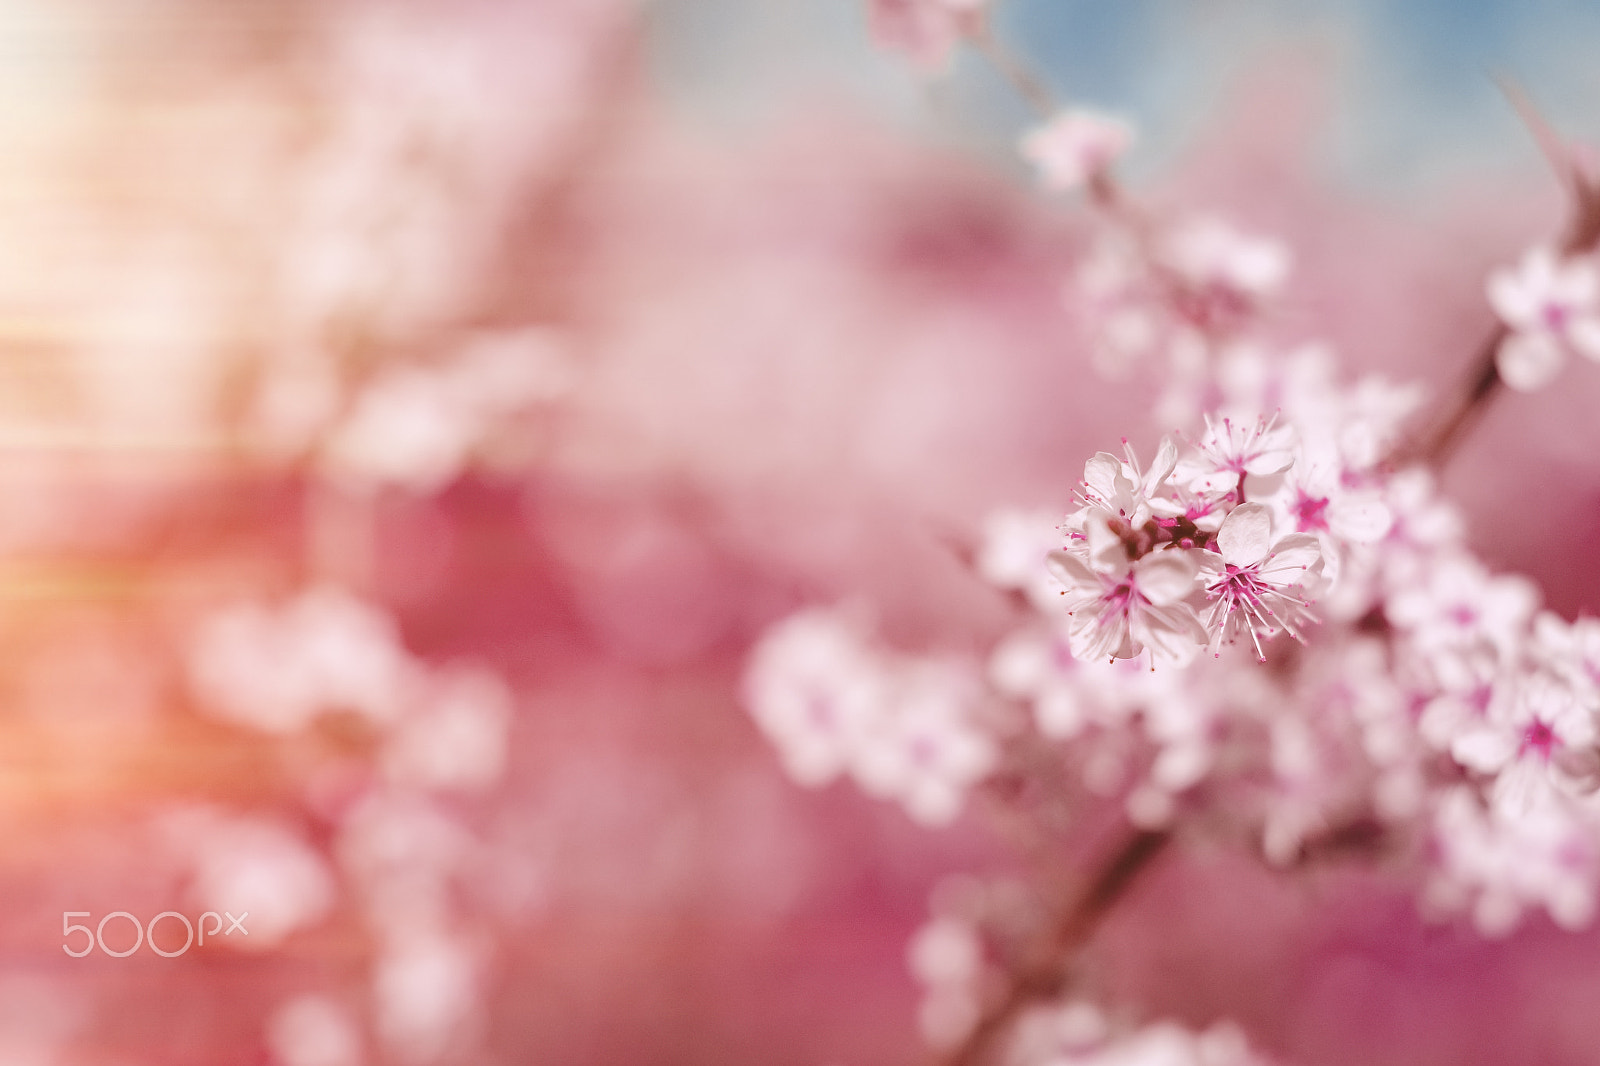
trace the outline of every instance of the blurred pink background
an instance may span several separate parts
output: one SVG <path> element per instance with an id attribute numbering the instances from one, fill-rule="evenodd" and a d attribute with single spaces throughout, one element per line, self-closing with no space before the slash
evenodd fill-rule
<path id="1" fill-rule="evenodd" d="M 951 551 L 1000 503 L 1066 507 L 1084 456 L 1125 436 L 1152 440 L 1147 382 L 1104 383 L 1090 369 L 1057 292 L 1083 241 L 1074 208 L 1039 197 L 1004 153 L 1012 111 L 929 91 L 860 42 L 837 66 L 794 62 L 756 81 L 732 118 L 707 103 L 747 90 L 714 63 L 699 81 L 674 71 L 695 34 L 737 56 L 739 27 L 698 26 L 716 7 L 574 0 L 311 3 L 8 3 L 0 27 L 0 450 L 0 1062 L 15 1064 L 673 1063 L 869 1064 L 921 1062 L 904 947 L 942 876 L 1006 870 L 1009 857 L 976 819 L 933 833 L 840 785 L 815 794 L 789 783 L 737 702 L 742 657 L 764 626 L 801 605 L 863 599 L 899 647 L 980 651 L 1001 632 L 1007 608 Z M 1600 938 L 1533 923 L 1506 943 L 1427 924 L 1381 874 L 1339 873 L 1306 885 L 1221 853 L 1168 856 L 1106 927 L 1095 954 L 1119 995 L 1196 1024 L 1231 1015 L 1269 1050 L 1300 1063 L 1600 1062 Z M 1560 222 L 1559 194 L 1512 126 L 1503 158 L 1398 187 L 1347 180 L 1324 164 L 1357 56 L 1303 27 L 1253 43 L 1204 109 L 1157 137 L 1132 182 L 1153 203 L 1213 209 L 1292 245 L 1296 270 L 1275 336 L 1332 343 L 1348 367 L 1451 388 L 1488 321 L 1483 276 Z M 415 791 L 470 843 L 451 851 L 404 822 L 393 876 L 437 867 L 452 943 L 471 944 L 472 969 L 420 968 L 408 980 L 419 1004 L 466 1003 L 415 1040 L 383 1018 L 385 961 L 410 911 L 378 908 L 339 841 L 378 778 L 379 732 L 333 715 L 298 730 L 256 730 L 218 713 L 192 681 L 196 632 L 233 602 L 283 603 L 325 584 L 392 613 L 404 651 L 430 671 L 463 662 L 495 673 L 514 693 L 498 775 L 478 789 Z M 1530 573 L 1565 615 L 1600 605 L 1597 377 L 1574 365 L 1555 391 L 1503 398 L 1452 464 L 1446 486 L 1470 514 L 1473 545 L 1495 566 Z M 62 954 L 59 912 L 198 913 L 196 841 L 257 839 L 208 817 L 278 825 L 326 872 L 271 945 L 217 943 L 176 958 Z M 465 429 L 426 405 L 360 406 L 399 367 L 437 372 L 502 341 L 525 371 L 515 403 L 481 402 Z M 285 1022 L 285 1004 L 309 994 L 347 1023 Z M 292 890 L 270 873 L 259 922 Z M 501 380 L 463 375 L 493 401 Z"/>

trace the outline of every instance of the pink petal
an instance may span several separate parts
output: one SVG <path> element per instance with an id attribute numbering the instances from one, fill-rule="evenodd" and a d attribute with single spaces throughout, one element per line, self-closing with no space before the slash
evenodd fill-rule
<path id="1" fill-rule="evenodd" d="M 1173 439 L 1169 436 L 1163 438 L 1155 458 L 1146 475 L 1142 488 L 1143 494 L 1148 497 L 1153 495 L 1158 487 L 1172 474 L 1177 462 L 1177 450 Z"/>
<path id="2" fill-rule="evenodd" d="M 1291 449 L 1273 449 L 1258 453 L 1245 462 L 1244 467 L 1246 473 L 1259 476 L 1282 472 L 1294 463 L 1295 455 Z"/>
<path id="3" fill-rule="evenodd" d="M 1132 636 L 1149 648 L 1153 660 L 1164 665 L 1185 666 L 1196 657 L 1207 635 L 1191 607 L 1180 603 L 1167 606 L 1150 606 L 1136 613 L 1132 621 Z"/>
<path id="4" fill-rule="evenodd" d="M 1511 387 L 1520 391 L 1532 391 L 1549 383 L 1559 371 L 1564 360 L 1563 353 L 1558 342 L 1547 334 L 1514 333 L 1503 342 L 1497 354 L 1497 368 L 1502 379 Z"/>
<path id="5" fill-rule="evenodd" d="M 1328 530 L 1341 539 L 1358 543 L 1373 543 L 1383 538 L 1391 528 L 1393 521 L 1392 514 L 1386 505 L 1377 499 L 1344 497 L 1331 502 L 1327 512 Z"/>
<path id="6" fill-rule="evenodd" d="M 1271 517 L 1269 509 L 1259 504 L 1247 503 L 1236 507 L 1224 521 L 1218 533 L 1218 545 L 1225 562 L 1238 567 L 1252 566 L 1265 558 L 1271 547 Z"/>
<path id="7" fill-rule="evenodd" d="M 1260 564 L 1258 571 L 1261 578 L 1273 585 L 1282 586 L 1294 584 L 1315 585 L 1322 571 L 1323 559 L 1320 540 L 1313 533 L 1294 533 L 1286 536 L 1276 543 L 1269 558 Z"/>
<path id="8" fill-rule="evenodd" d="M 1131 492 L 1132 484 L 1123 474 L 1123 465 L 1120 459 L 1108 453 L 1099 452 L 1085 464 L 1084 481 L 1088 488 L 1102 500 L 1110 504 L 1121 495 Z"/>
<path id="9" fill-rule="evenodd" d="M 1492 273 L 1486 285 L 1487 299 L 1493 309 L 1506 324 L 1515 329 L 1525 328 L 1536 324 L 1541 300 L 1540 294 L 1530 291 L 1521 274 L 1508 269 L 1500 269 Z"/>
<path id="10" fill-rule="evenodd" d="M 1086 608 L 1073 615 L 1068 634 L 1070 651 L 1075 658 L 1088 662 L 1104 661 L 1109 658 L 1130 658 L 1138 652 L 1130 637 L 1127 615 L 1121 611 L 1106 613 L 1103 609 Z"/>
<path id="11" fill-rule="evenodd" d="M 1600 279 L 1593 266 L 1587 259 L 1573 258 L 1562 263 L 1558 273 L 1553 277 L 1550 295 L 1565 307 L 1580 309 L 1592 307 L 1600 290 Z"/>
<path id="12" fill-rule="evenodd" d="M 1192 553 L 1177 549 L 1166 549 L 1146 556 L 1133 565 L 1134 583 L 1138 591 L 1151 603 L 1157 605 L 1175 604 L 1185 598 L 1194 590 L 1199 565 Z"/>
<path id="13" fill-rule="evenodd" d="M 1127 551 L 1121 539 L 1108 525 L 1109 513 L 1103 510 L 1095 510 L 1085 522 L 1089 566 L 1094 570 L 1104 574 L 1119 575 L 1128 569 Z"/>
<path id="14" fill-rule="evenodd" d="M 1496 773 L 1512 760 L 1516 750 L 1513 738 L 1507 732 L 1482 729 L 1457 737 L 1452 746 L 1452 754 L 1457 761 L 1467 768 L 1487 773 Z"/>
<path id="15" fill-rule="evenodd" d="M 1046 569 L 1069 589 L 1091 587 L 1096 588 L 1100 586 L 1099 578 L 1078 558 L 1064 551 L 1057 550 L 1049 553 L 1046 557 Z"/>
<path id="16" fill-rule="evenodd" d="M 1600 362 L 1600 319 L 1593 317 L 1582 317 L 1571 322 L 1566 329 L 1566 338 L 1572 348 L 1580 355 L 1592 361 Z"/>

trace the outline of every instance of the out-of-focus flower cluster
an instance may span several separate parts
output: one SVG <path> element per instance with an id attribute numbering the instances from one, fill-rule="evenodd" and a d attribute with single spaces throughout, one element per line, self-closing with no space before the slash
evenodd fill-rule
<path id="1" fill-rule="evenodd" d="M 1600 871 L 1600 622 L 1544 612 L 1532 581 L 1491 572 L 1465 545 L 1462 521 L 1406 444 L 1420 432 L 1421 390 L 1373 378 L 1341 382 L 1331 350 L 1316 344 L 1285 350 L 1261 329 L 1290 266 L 1286 248 L 1210 215 L 1158 220 L 1130 201 L 1108 169 L 1133 140 L 1127 125 L 1091 111 L 1063 111 L 1021 142 L 1047 190 L 1085 190 L 1100 219 L 1063 294 L 1103 374 L 1120 378 L 1139 359 L 1161 390 L 1153 411 L 1161 436 L 1147 465 L 1131 443 L 1088 459 L 1073 501 L 1058 510 L 992 513 L 972 557 L 975 572 L 1011 597 L 1017 624 L 988 654 L 986 694 L 946 681 L 943 701 L 901 681 L 950 667 L 903 651 L 886 652 L 844 611 L 811 610 L 778 625 L 756 650 L 747 675 L 746 702 L 798 782 L 816 787 L 846 771 L 870 792 L 901 799 L 922 822 L 945 822 L 975 789 L 992 792 L 986 811 L 1053 840 L 1063 813 L 1109 799 L 1146 835 L 1233 839 L 1284 869 L 1351 852 L 1404 872 L 1429 916 L 1466 916 L 1483 936 L 1505 936 L 1532 910 L 1574 930 L 1594 920 Z M 1017 997 L 1049 982 L 1018 960 L 1064 934 L 1036 924 L 1017 946 L 1017 912 L 993 907 L 937 916 L 914 940 L 910 965 L 926 988 L 921 1027 L 932 1044 L 957 1049 L 1007 1024 L 1016 1063 L 1226 1063 L 1255 1061 L 1236 1034 L 1110 1024 L 1097 1008 L 1075 1001 L 1017 1017 Z M 1504 325 L 1489 349 L 1499 380 L 1524 391 L 1549 382 L 1569 352 L 1600 360 L 1600 280 L 1590 256 L 1540 249 L 1489 279 L 1489 300 Z M 869 769 L 875 759 L 914 765 L 941 789 L 936 810 Z"/>
<path id="2" fill-rule="evenodd" d="M 978 674 L 959 663 L 897 655 L 875 644 L 858 621 L 843 611 L 817 611 L 794 616 L 768 635 L 751 662 L 745 693 L 763 731 L 776 743 L 792 776 L 805 785 L 821 786 L 846 773 L 870 793 L 899 801 L 915 819 L 928 824 L 948 823 L 959 813 L 966 790 L 994 768 L 998 746 L 980 721 Z"/>
<path id="3" fill-rule="evenodd" d="M 1490 303 L 1509 331 L 1495 354 L 1500 377 L 1515 390 L 1534 391 L 1552 382 L 1572 352 L 1592 361 L 1600 361 L 1600 274 L 1589 256 L 1561 256 L 1549 247 L 1541 246 L 1530 250 L 1516 267 L 1498 270 L 1490 277 L 1487 288 Z"/>
<path id="4" fill-rule="evenodd" d="M 990 0 L 870 0 L 869 16 L 874 37 L 884 47 L 900 50 L 914 63 L 925 70 L 938 71 L 947 65 L 956 46 L 981 32 L 985 10 Z"/>
<path id="5" fill-rule="evenodd" d="M 291 930 L 326 916 L 336 883 L 347 887 L 378 947 L 370 969 L 373 1027 L 388 1053 L 420 1062 L 434 1061 L 481 1038 L 481 975 L 488 936 L 459 904 L 461 879 L 482 868 L 484 846 L 442 800 L 492 787 L 502 775 L 514 697 L 492 672 L 468 667 L 433 670 L 406 653 L 391 617 L 334 589 L 313 589 L 275 610 L 252 604 L 227 607 L 203 622 L 195 638 L 191 673 L 203 708 L 226 720 L 293 744 L 312 745 L 298 782 L 306 805 L 334 828 L 325 859 L 297 844 L 288 828 L 261 827 L 283 842 L 266 847 L 226 821 L 197 836 L 184 814 L 172 816 L 200 866 L 197 906 L 249 906 L 260 924 L 253 946 L 271 947 Z M 289 1001 L 275 1025 L 292 1047 L 313 1015 L 355 1043 L 363 1026 L 334 1003 L 314 997 Z"/>
<path id="6" fill-rule="evenodd" d="M 1137 862 L 1186 848 L 1287 886 L 1328 855 L 1357 856 L 1469 931 L 1591 923 L 1597 879 L 1595 623 L 1545 613 L 1531 586 L 1472 557 L 1460 517 L 1409 453 L 1420 390 L 1342 372 L 1330 346 L 1285 343 L 1312 286 L 1322 327 L 1377 339 L 1403 316 L 1346 314 L 1346 299 L 1389 264 L 1363 247 L 1358 283 L 1326 274 L 1330 213 L 1146 207 L 1112 173 L 1137 140 L 1133 124 L 1098 110 L 1048 105 L 1017 147 L 1041 189 L 1088 208 L 1070 216 L 997 170 L 830 109 L 725 143 L 685 129 L 648 39 L 686 9 L 611 0 L 23 3 L 41 62 L 8 64 L 0 204 L 0 858 L 10 913 L 0 925 L 0 1063 L 448 1066 L 525 1061 L 902 1061 L 913 1038 L 901 949 L 933 878 L 1019 843 L 1014 869 L 937 894 L 910 954 L 923 1036 L 943 1050 L 999 1030 L 1015 1063 L 1246 1064 L 1282 1042 L 1212 1021 L 1266 982 L 1146 1003 L 1089 959 L 1054 966 L 1087 935 L 1070 905 L 1102 837 L 1131 831 Z M 1516 387 L 1593 348 L 1593 254 L 1567 242 L 1490 281 L 1502 381 Z M 1000 62 L 1014 23 L 983 0 L 877 0 L 864 8 L 874 35 L 929 74 L 969 46 Z M 63 909 L 146 921 L 227 911 L 249 927 L 177 957 L 57 954 Z M 865 820 L 857 798 L 788 789 L 783 773 L 814 789 L 839 781 L 888 804 Z M 1248 152 L 1230 165 L 1245 196 L 1265 187 Z M 1363 217 L 1399 247 L 1409 221 L 1375 211 Z M 1452 318 L 1444 300 L 1406 306 L 1404 322 Z M 1151 935 L 1187 933 L 1189 922 L 1158 914 Z"/>

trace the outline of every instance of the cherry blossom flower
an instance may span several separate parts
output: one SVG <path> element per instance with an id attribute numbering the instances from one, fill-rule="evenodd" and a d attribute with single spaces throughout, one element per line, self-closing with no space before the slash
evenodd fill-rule
<path id="1" fill-rule="evenodd" d="M 934 1048 L 952 1048 L 970 1032 L 980 1017 L 980 982 L 984 969 L 984 951 L 981 936 L 970 922 L 951 916 L 939 916 L 919 928 L 908 945 L 907 959 L 911 972 L 925 990 L 918 1014 L 919 1028 L 925 1041 Z"/>
<path id="2" fill-rule="evenodd" d="M 284 1066 L 361 1066 L 364 1060 L 359 1026 L 347 1010 L 327 996 L 304 994 L 286 1001 L 273 1012 L 267 1024 L 267 1041 L 276 1062 Z"/>
<path id="3" fill-rule="evenodd" d="M 1206 331 L 1225 330 L 1251 314 L 1258 304 L 1276 293 L 1288 275 L 1291 261 L 1287 247 L 1274 240 L 1247 236 L 1222 219 L 1204 215 L 1175 225 L 1163 235 L 1157 253 L 1158 261 L 1176 276 L 1183 286 L 1175 295 L 1178 312 Z"/>
<path id="4" fill-rule="evenodd" d="M 428 789 L 482 790 L 497 782 L 505 767 L 508 729 L 515 701 L 508 687 L 497 675 L 482 669 L 458 668 L 433 676 L 418 694 L 418 706 L 403 717 L 384 748 L 383 766 L 390 780 Z"/>
<path id="5" fill-rule="evenodd" d="M 1125 459 L 1120 459 L 1106 452 L 1099 452 L 1085 464 L 1081 493 L 1089 509 L 1068 521 L 1068 531 L 1082 533 L 1085 521 L 1094 510 L 1104 512 L 1104 517 L 1119 519 L 1135 530 L 1151 518 L 1153 503 L 1177 464 L 1176 448 L 1171 438 L 1164 438 L 1149 470 L 1142 472 L 1131 446 L 1125 442 Z"/>
<path id="6" fill-rule="evenodd" d="M 468 337 L 437 366 L 408 365 L 386 368 L 360 391 L 343 420 L 333 428 L 318 460 L 321 472 L 341 486 L 358 492 L 392 485 L 420 494 L 434 493 L 459 476 L 501 428 L 520 412 L 550 405 L 568 396 L 578 377 L 577 367 L 558 333 L 537 327 L 500 332 L 488 332 Z"/>
<path id="7" fill-rule="evenodd" d="M 1081 1056 L 1101 1049 L 1112 1035 L 1110 1022 L 1103 1011 L 1090 1002 L 1078 1000 L 1038 1007 L 1032 1011 L 1019 1022 L 1012 1046 L 1012 1057 L 1019 1064 L 1043 1063 L 1061 1061 L 1063 1056 Z"/>
<path id="8" fill-rule="evenodd" d="M 930 72 L 938 72 L 948 65 L 951 53 L 958 44 L 976 34 L 981 27 L 986 0 L 869 0 L 869 17 L 872 35 L 880 46 L 904 52 L 919 67 Z"/>
<path id="9" fill-rule="evenodd" d="M 1351 743 L 1353 722 L 1340 715 L 1318 716 L 1305 712 L 1272 716 L 1268 724 L 1267 767 L 1271 776 L 1262 813 L 1261 842 L 1263 856 L 1273 865 L 1287 865 L 1299 856 L 1306 842 L 1340 822 L 1341 816 L 1366 809 L 1368 765 Z"/>
<path id="10" fill-rule="evenodd" d="M 376 1033 L 396 1061 L 419 1066 L 444 1059 L 453 1049 L 467 1043 L 473 1030 L 481 1027 L 481 968 L 476 948 L 463 938 L 438 930 L 411 930 L 394 938 L 376 961 L 373 988 Z"/>
<path id="11" fill-rule="evenodd" d="M 361 393 L 349 418 L 336 431 L 323 458 L 326 474 L 338 482 L 354 486 L 395 483 L 420 493 L 436 492 L 460 473 L 478 431 L 473 415 L 441 390 L 437 377 L 419 368 L 392 370 Z"/>
<path id="12" fill-rule="evenodd" d="M 1077 271 L 1062 287 L 1062 302 L 1079 316 L 1087 327 L 1085 337 L 1096 371 L 1103 377 L 1114 380 L 1123 378 L 1138 359 L 1152 352 L 1169 335 L 1169 314 L 1163 302 L 1163 294 L 1138 243 L 1116 228 L 1100 232 Z"/>
<path id="13" fill-rule="evenodd" d="M 1384 543 L 1409 559 L 1431 554 L 1460 540 L 1465 529 L 1459 509 L 1439 495 L 1434 479 L 1426 470 L 1415 468 L 1399 472 L 1386 482 L 1384 496 L 1392 521 Z"/>
<path id="14" fill-rule="evenodd" d="M 1125 122 L 1111 116 L 1084 109 L 1072 109 L 1059 113 L 1043 125 L 1025 134 L 1020 143 L 1021 154 L 1036 167 L 1041 185 L 1050 191 L 1069 192 L 1083 186 L 1106 172 L 1112 163 L 1129 149 L 1134 139 L 1134 129 Z"/>
<path id="15" fill-rule="evenodd" d="M 1229 514 L 1217 534 L 1218 552 L 1207 552 L 1201 565 L 1202 581 L 1211 604 L 1203 620 L 1210 637 L 1209 650 L 1216 655 L 1222 644 L 1235 642 L 1241 630 L 1249 634 L 1258 658 L 1265 659 L 1262 642 L 1283 631 L 1303 642 L 1305 627 L 1317 620 L 1309 605 L 1320 586 L 1323 554 L 1315 536 L 1294 532 L 1274 540 L 1271 511 L 1261 504 L 1242 504 Z"/>
<path id="16" fill-rule="evenodd" d="M 1529 250 L 1515 269 L 1496 270 L 1487 282 L 1488 301 L 1511 332 L 1498 349 L 1496 364 L 1502 379 L 1513 388 L 1529 391 L 1548 384 L 1559 371 L 1569 351 L 1600 362 L 1600 274 L 1588 258 L 1570 257 L 1562 259 L 1547 245 Z"/>
<path id="17" fill-rule="evenodd" d="M 1418 735 L 1436 749 L 1448 753 L 1457 741 L 1470 732 L 1486 728 L 1489 721 L 1506 717 L 1500 705 L 1514 698 L 1518 675 L 1513 664 L 1506 661 L 1491 648 L 1475 648 L 1464 653 L 1421 656 L 1415 664 L 1425 672 L 1433 690 L 1426 698 L 1417 720 Z"/>
<path id="18" fill-rule="evenodd" d="M 978 571 L 984 578 L 1000 588 L 1021 590 L 1035 608 L 1049 612 L 1059 608 L 1059 587 L 1045 566 L 1045 556 L 1062 542 L 1061 517 L 1054 512 L 1007 509 L 991 513 L 985 520 L 981 545 L 977 560 Z"/>
<path id="19" fill-rule="evenodd" d="M 997 646 L 990 659 L 989 676 L 996 689 L 1004 695 L 1028 700 L 1032 706 L 1036 726 L 1042 735 L 1055 739 L 1070 739 L 1090 723 L 1082 692 L 1083 682 L 1078 660 L 1072 656 L 1068 634 L 1055 628 L 1029 627 L 1013 632 Z M 1057 585 L 1056 599 L 1060 599 Z"/>
<path id="20" fill-rule="evenodd" d="M 1176 549 L 1154 552 L 1130 564 L 1106 564 L 1092 568 L 1068 552 L 1057 551 L 1048 556 L 1052 572 L 1065 587 L 1065 600 L 1070 618 L 1069 637 L 1072 654 L 1081 659 L 1131 658 L 1148 648 L 1157 661 L 1182 666 L 1192 660 L 1205 636 L 1192 607 L 1184 602 L 1194 589 L 1199 563 L 1187 553 Z"/>
<path id="21" fill-rule="evenodd" d="M 183 857 L 189 872 L 189 895 L 196 909 L 249 915 L 248 936 L 234 935 L 220 941 L 237 949 L 261 952 L 277 946 L 293 932 L 315 924 L 330 912 L 336 900 L 336 883 L 324 860 L 292 826 L 279 819 L 255 815 L 235 815 L 209 807 L 174 810 L 161 817 L 158 830 Z"/>
<path id="22" fill-rule="evenodd" d="M 854 759 L 853 774 L 867 792 L 900 801 L 914 820 L 929 826 L 947 824 L 959 814 L 969 787 L 992 771 L 999 757 L 992 737 L 972 720 L 970 709 L 975 699 L 972 680 L 960 667 L 940 662 L 916 662 L 903 665 L 894 679 L 888 705 L 866 732 Z"/>
<path id="23" fill-rule="evenodd" d="M 437 801 L 424 793 L 400 787 L 368 791 L 341 819 L 334 852 L 343 873 L 353 885 L 371 918 L 386 928 L 400 929 L 447 923 L 452 909 L 450 883 L 467 868 L 479 846 L 471 833 Z"/>
<path id="24" fill-rule="evenodd" d="M 803 784 L 817 787 L 847 773 L 870 794 L 900 802 L 914 819 L 929 826 L 947 823 L 958 815 L 969 787 L 992 771 L 999 757 L 993 738 L 974 718 L 981 695 L 975 672 L 962 662 L 893 654 L 870 641 L 859 623 L 846 621 L 840 612 L 808 611 L 785 620 L 762 642 L 745 677 L 746 704 L 762 729 L 778 746 L 790 775 Z"/>
<path id="25" fill-rule="evenodd" d="M 397 627 L 389 616 L 335 587 L 319 587 L 306 591 L 276 611 L 252 604 L 233 605 L 209 617 L 199 627 L 191 653 L 191 676 L 206 710 L 232 722 L 271 733 L 287 734 L 305 728 L 319 713 L 338 710 L 353 711 L 378 724 L 390 722 L 401 712 L 418 674 L 400 644 Z"/>
<path id="26" fill-rule="evenodd" d="M 1326 554 L 1338 543 L 1372 544 L 1380 540 L 1389 532 L 1393 519 L 1379 488 L 1362 486 L 1330 457 L 1318 461 L 1303 455 L 1287 473 L 1282 489 L 1272 499 L 1277 517 L 1287 529 L 1319 535 Z"/>
<path id="27" fill-rule="evenodd" d="M 1459 762 L 1471 769 L 1495 777 L 1490 794 L 1495 804 L 1514 816 L 1522 814 L 1550 789 L 1572 792 L 1591 791 L 1600 784 L 1600 737 L 1593 706 L 1579 700 L 1567 686 L 1537 673 L 1521 677 L 1511 698 L 1493 700 L 1478 721 L 1465 724 L 1454 736 L 1449 750 Z"/>
<path id="28" fill-rule="evenodd" d="M 1266 1066 L 1269 1061 L 1253 1051 L 1241 1030 L 1231 1022 L 1220 1022 L 1199 1033 L 1172 1022 L 1157 1022 L 1127 1032 L 1113 1029 L 1103 1012 L 1089 1004 L 1076 1002 L 1037 1011 L 1020 1029 L 1015 1053 L 1009 1061 L 1016 1066 Z"/>
<path id="29" fill-rule="evenodd" d="M 1543 907 L 1557 924 L 1569 929 L 1585 928 L 1594 918 L 1600 862 L 1592 823 L 1561 798 L 1545 794 L 1515 816 L 1498 805 L 1486 808 L 1465 786 L 1445 791 L 1438 804 L 1433 829 L 1440 860 L 1428 888 L 1427 901 L 1439 911 L 1469 910 L 1474 926 L 1486 937 L 1509 935 L 1528 907 Z"/>
<path id="30" fill-rule="evenodd" d="M 1600 707 L 1600 619 L 1581 617 L 1570 623 L 1549 611 L 1542 611 L 1535 617 L 1528 652 L 1541 668 L 1560 678 L 1588 703 Z"/>
<path id="31" fill-rule="evenodd" d="M 1246 236 L 1222 219 L 1211 215 L 1188 221 L 1174 228 L 1167 236 L 1163 250 L 1165 262 L 1194 282 L 1223 284 L 1250 295 L 1264 295 L 1276 289 L 1287 277 L 1290 261 L 1288 250 L 1276 240 Z"/>
<path id="32" fill-rule="evenodd" d="M 753 654 L 744 681 L 745 702 L 760 727 L 777 748 L 790 775 L 801 784 L 817 788 L 833 780 L 851 766 L 862 737 L 886 696 L 882 671 L 867 646 L 859 625 L 838 612 L 814 611 L 794 615 L 768 633 Z"/>
<path id="33" fill-rule="evenodd" d="M 1486 646 L 1505 656 L 1520 648 L 1539 600 L 1538 590 L 1527 579 L 1509 575 L 1492 576 L 1478 561 L 1460 552 L 1449 552 L 1432 559 L 1429 565 L 1390 595 L 1384 608 L 1388 621 L 1407 632 L 1418 648 L 1430 651 L 1457 651 Z"/>
<path id="34" fill-rule="evenodd" d="M 1218 704 L 1193 671 L 1145 671 L 1136 679 L 1123 676 L 1124 697 L 1136 700 L 1138 725 L 1153 751 L 1145 778 L 1130 791 L 1124 803 L 1132 823 L 1151 829 L 1168 825 L 1178 812 L 1178 798 L 1205 779 L 1216 764 L 1218 726 L 1224 717 Z"/>
<path id="35" fill-rule="evenodd" d="M 1295 432 L 1289 425 L 1279 425 L 1277 415 L 1252 422 L 1236 421 L 1229 417 L 1214 420 L 1208 415 L 1206 419 L 1206 431 L 1198 444 L 1199 456 L 1178 473 L 1194 491 L 1207 495 L 1238 494 L 1246 477 L 1267 478 L 1284 472 L 1296 461 Z"/>

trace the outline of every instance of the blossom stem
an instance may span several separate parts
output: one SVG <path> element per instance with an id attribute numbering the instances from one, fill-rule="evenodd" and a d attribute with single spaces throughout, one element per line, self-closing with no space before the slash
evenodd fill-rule
<path id="1" fill-rule="evenodd" d="M 988 25 L 984 23 L 970 38 L 973 47 L 989 61 L 1041 118 L 1048 120 L 1059 112 L 1062 106 L 1040 77 L 994 36 Z M 1088 177 L 1087 188 L 1089 202 L 1110 214 L 1126 214 L 1133 229 L 1144 244 L 1143 226 L 1137 212 L 1129 208 L 1120 186 L 1107 167 L 1094 170 Z"/>
<path id="2" fill-rule="evenodd" d="M 1575 209 L 1559 248 L 1563 257 L 1591 253 L 1600 243 L 1600 182 L 1576 163 L 1570 150 L 1561 143 L 1517 87 L 1503 81 L 1502 86 L 1536 138 L 1560 180 L 1569 187 Z M 1496 357 L 1510 330 L 1502 323 L 1497 323 L 1478 349 L 1467 384 L 1454 408 L 1439 420 L 1432 432 L 1413 448 L 1400 450 L 1393 458 L 1394 466 L 1420 461 L 1437 470 L 1447 462 L 1463 434 L 1504 383 L 1499 373 Z"/>
<path id="3" fill-rule="evenodd" d="M 1418 461 L 1437 470 L 1444 465 L 1464 434 L 1503 385 L 1495 356 L 1510 331 L 1502 324 L 1497 324 L 1482 341 L 1474 358 L 1470 377 L 1456 404 L 1424 439 L 1412 448 L 1399 450 L 1394 459 L 1394 465 L 1406 465 Z"/>
<path id="4" fill-rule="evenodd" d="M 1059 110 L 1058 102 L 1042 80 L 996 38 L 985 24 L 971 38 L 973 46 L 1009 81 L 1023 99 L 1043 118 L 1049 118 Z"/>
<path id="5" fill-rule="evenodd" d="M 985 1013 L 964 1041 L 946 1060 L 948 1066 L 980 1066 L 991 1058 L 997 1040 L 1030 1005 L 1060 994 L 1066 983 L 1068 964 L 1086 944 L 1107 912 L 1124 895 L 1139 873 L 1150 865 L 1171 839 L 1170 832 L 1146 830 L 1134 832 L 1098 873 L 1085 892 L 1058 920 L 1053 933 L 1037 959 L 1013 976 L 1006 997 Z"/>

